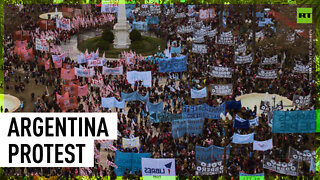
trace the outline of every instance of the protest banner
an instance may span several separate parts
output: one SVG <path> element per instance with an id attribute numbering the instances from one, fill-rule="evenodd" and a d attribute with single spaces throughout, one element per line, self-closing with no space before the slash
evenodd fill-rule
<path id="1" fill-rule="evenodd" d="M 139 137 L 134 137 L 136 138 L 127 139 L 129 138 L 122 138 L 122 147 L 125 148 L 133 148 L 135 147 L 139 149 L 140 145 L 140 142 Z"/>
<path id="2" fill-rule="evenodd" d="M 149 93 L 148 93 L 144 96 L 140 95 L 139 93 L 135 91 L 136 92 L 129 93 L 125 93 L 121 92 L 121 96 L 122 100 L 127 101 L 140 101 L 146 103 L 149 101 Z"/>
<path id="3" fill-rule="evenodd" d="M 42 39 L 36 38 L 36 50 L 45 51 L 45 52 L 49 51 L 49 44 L 48 44 L 46 39 Z"/>
<path id="4" fill-rule="evenodd" d="M 177 47 L 172 46 L 171 48 L 170 46 L 170 53 L 171 53 L 174 54 L 172 53 L 179 54 L 181 53 L 181 46 Z"/>
<path id="5" fill-rule="evenodd" d="M 237 50 L 236 48 L 235 53 L 236 55 L 241 54 L 246 52 L 246 43 L 244 43 L 239 45 L 238 44 Z"/>
<path id="6" fill-rule="evenodd" d="M 264 57 L 264 59 L 262 63 L 262 65 L 277 64 L 278 62 L 278 55 L 274 55 L 274 56 L 267 58 L 268 57 Z"/>
<path id="7" fill-rule="evenodd" d="M 232 45 L 235 43 L 233 35 L 231 31 L 227 32 L 223 32 L 219 35 L 221 36 L 216 37 L 216 44 Z"/>
<path id="8" fill-rule="evenodd" d="M 104 61 L 101 59 L 97 59 L 93 60 L 89 60 L 88 63 L 88 67 L 99 67 L 104 65 Z"/>
<path id="9" fill-rule="evenodd" d="M 205 87 L 200 90 L 191 89 L 191 98 L 202 98 L 207 97 L 207 88 Z"/>
<path id="10" fill-rule="evenodd" d="M 197 136 L 200 134 L 202 134 L 204 119 L 202 118 L 185 118 L 187 119 L 183 119 L 173 120 L 171 124 L 172 124 L 172 137 L 174 138 L 178 138 L 182 137 L 186 134 L 190 135 L 191 137 L 194 133 L 195 136 Z"/>
<path id="11" fill-rule="evenodd" d="M 273 144 L 272 139 L 268 139 L 270 140 L 262 141 L 255 141 L 254 139 L 253 146 L 253 150 L 260 151 L 266 151 L 272 149 L 273 149 Z"/>
<path id="12" fill-rule="evenodd" d="M 187 60 L 186 56 L 180 56 L 178 57 L 171 58 L 165 59 L 159 58 L 158 63 L 159 68 L 159 72 L 185 72 L 187 69 Z"/>
<path id="13" fill-rule="evenodd" d="M 63 68 L 61 68 L 61 78 L 65 80 L 72 80 L 76 78 L 75 75 L 75 69 L 67 70 Z"/>
<path id="14" fill-rule="evenodd" d="M 163 112 L 161 113 L 155 112 L 157 113 L 150 113 L 150 122 L 153 123 L 168 122 L 172 122 L 174 120 L 180 119 L 182 118 L 182 114 L 172 114 L 167 112 Z"/>
<path id="15" fill-rule="evenodd" d="M 87 85 L 79 86 L 78 87 L 78 96 L 87 96 L 89 92 L 88 91 L 88 85 L 86 84 Z"/>
<path id="16" fill-rule="evenodd" d="M 60 98 L 59 103 L 61 110 L 65 111 L 78 108 L 78 104 L 77 97 L 71 97 L 68 99 L 61 99 Z"/>
<path id="17" fill-rule="evenodd" d="M 125 102 L 124 100 L 120 101 L 119 101 L 114 97 L 107 97 L 109 98 L 102 97 L 101 100 L 101 106 L 104 108 L 111 108 L 115 107 L 123 109 L 125 108 Z"/>
<path id="18" fill-rule="evenodd" d="M 134 21 L 132 25 L 132 29 L 135 29 L 139 31 L 148 31 L 148 23 L 143 21 L 137 21 L 139 22 Z"/>
<path id="19" fill-rule="evenodd" d="M 239 101 L 230 100 L 232 101 L 227 101 L 226 104 L 226 109 L 241 109 L 242 107 L 241 100 Z"/>
<path id="20" fill-rule="evenodd" d="M 208 147 L 195 146 L 195 155 L 196 161 L 202 162 L 209 163 L 217 161 L 220 161 L 224 159 L 224 147 L 220 147 L 212 145 L 211 145 Z M 229 144 L 226 148 L 226 152 L 227 158 L 228 158 L 230 154 L 231 147 Z"/>
<path id="21" fill-rule="evenodd" d="M 163 112 L 163 101 L 161 101 L 161 102 L 153 104 L 154 103 L 147 102 L 146 111 L 149 112 Z"/>
<path id="22" fill-rule="evenodd" d="M 199 118 L 216 119 L 220 119 L 220 115 L 221 113 L 225 114 L 225 104 L 223 103 L 217 107 L 212 107 L 207 104 L 195 105 L 184 105 L 182 109 L 182 117 L 185 118 Z"/>
<path id="23" fill-rule="evenodd" d="M 254 119 L 248 120 L 243 119 L 237 115 L 236 114 L 236 118 L 235 118 L 233 123 L 234 128 L 243 128 L 245 129 L 250 127 L 251 126 L 258 126 L 259 124 L 259 117 L 255 117 Z"/>
<path id="24" fill-rule="evenodd" d="M 102 73 L 104 75 L 122 75 L 123 73 L 123 66 L 116 67 L 114 68 L 110 68 L 103 66 Z"/>
<path id="25" fill-rule="evenodd" d="M 213 66 L 212 67 L 212 71 L 210 75 L 214 77 L 223 78 L 232 78 L 232 70 L 233 72 L 232 68 L 227 67 Z"/>
<path id="26" fill-rule="evenodd" d="M 274 160 L 269 158 L 270 157 L 264 157 L 263 166 L 264 169 L 268 169 L 278 173 L 287 175 L 292 176 L 298 176 L 298 162 L 290 160 L 287 164 L 287 162 L 278 162 Z"/>
<path id="27" fill-rule="evenodd" d="M 236 55 L 235 58 L 235 62 L 233 63 L 238 64 L 245 64 L 252 63 L 253 59 L 252 54 L 251 52 L 249 55 L 244 56 L 240 56 Z"/>
<path id="28" fill-rule="evenodd" d="M 141 171 L 141 158 L 150 158 L 150 153 L 133 153 L 116 151 L 115 156 L 115 164 L 119 167 L 114 170 L 117 176 L 123 176 L 127 168 L 129 171 L 134 173 L 137 172 Z"/>
<path id="29" fill-rule="evenodd" d="M 296 63 L 293 69 L 293 72 L 298 73 L 309 73 L 310 72 L 309 67 L 309 65 L 304 65 L 301 63 Z"/>
<path id="30" fill-rule="evenodd" d="M 83 77 L 88 77 L 86 78 L 91 77 L 93 77 L 95 74 L 94 68 L 87 69 L 83 68 L 84 69 L 78 68 L 75 67 L 74 69 L 75 73 L 76 76 Z"/>
<path id="31" fill-rule="evenodd" d="M 184 18 L 186 17 L 186 15 L 183 11 L 182 13 L 176 13 L 174 17 L 175 19 Z"/>
<path id="32" fill-rule="evenodd" d="M 316 131 L 316 113 L 315 109 L 310 111 L 274 111 L 273 115 L 272 130 L 273 133 L 315 133 Z"/>
<path id="33" fill-rule="evenodd" d="M 258 78 L 265 79 L 276 79 L 277 77 L 277 69 L 270 70 L 266 70 L 259 68 L 258 67 L 258 72 L 256 77 Z"/>
<path id="34" fill-rule="evenodd" d="M 194 28 L 191 26 L 178 26 L 177 29 L 177 33 L 182 34 L 190 33 L 194 31 Z"/>
<path id="35" fill-rule="evenodd" d="M 311 98 L 310 94 L 306 96 L 300 96 L 295 94 L 294 96 L 293 94 L 293 105 L 295 106 L 299 106 L 304 107 L 310 104 Z"/>
<path id="36" fill-rule="evenodd" d="M 192 52 L 195 53 L 202 54 L 206 54 L 207 52 L 207 45 L 205 44 L 193 44 L 192 48 Z"/>
<path id="37" fill-rule="evenodd" d="M 136 81 L 142 81 L 142 85 L 146 87 L 151 87 L 151 81 L 152 77 L 151 76 L 151 71 L 144 71 L 140 72 L 136 71 L 128 71 L 127 74 L 127 78 L 128 82 L 132 85 L 134 85 Z"/>
<path id="38" fill-rule="evenodd" d="M 237 144 L 246 144 L 253 143 L 254 139 L 254 133 L 242 135 L 237 133 L 234 133 L 232 139 L 232 143 Z"/>
<path id="39" fill-rule="evenodd" d="M 67 92 L 68 92 L 70 96 L 78 96 L 78 86 L 76 85 L 62 85 L 61 88 L 61 93 L 64 94 Z"/>
<path id="40" fill-rule="evenodd" d="M 221 161 L 217 162 L 208 163 L 202 162 L 197 162 L 196 167 L 195 175 L 200 176 L 210 176 L 220 174 L 224 173 L 223 172 L 224 167 Z"/>
<path id="41" fill-rule="evenodd" d="M 289 148 L 289 152 L 288 157 L 289 158 L 295 161 L 304 161 L 310 163 L 311 163 L 311 160 L 316 160 L 316 151 L 314 151 L 310 152 L 310 150 L 306 150 L 302 152 L 301 152 L 290 146 Z"/>
<path id="42" fill-rule="evenodd" d="M 228 95 L 232 95 L 233 91 L 232 86 L 232 84 L 214 84 L 212 85 L 211 86 L 211 94 L 214 95 L 222 95 L 220 96 Z"/>
<path id="43" fill-rule="evenodd" d="M 59 28 L 63 30 L 71 30 L 71 26 L 70 19 L 63 18 L 59 19 L 61 18 L 56 18 L 56 28 Z"/>
<path id="44" fill-rule="evenodd" d="M 142 158 L 142 163 L 141 161 L 142 167 L 142 176 L 157 176 L 155 177 L 162 176 L 174 176 L 176 175 L 175 170 L 175 160 L 174 158 L 170 159 L 162 159 Z"/>

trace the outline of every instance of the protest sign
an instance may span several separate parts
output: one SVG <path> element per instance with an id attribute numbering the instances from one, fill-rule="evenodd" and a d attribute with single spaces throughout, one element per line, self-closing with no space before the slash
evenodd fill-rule
<path id="1" fill-rule="evenodd" d="M 163 112 L 163 101 L 158 103 L 152 104 L 154 103 L 147 102 L 147 106 L 146 111 L 149 112 Z"/>
<path id="2" fill-rule="evenodd" d="M 258 67 L 258 72 L 256 77 L 258 78 L 265 79 L 276 79 L 277 77 L 277 69 L 270 70 L 266 70 L 259 68 Z"/>
<path id="3" fill-rule="evenodd" d="M 139 148 L 140 146 L 140 142 L 139 137 L 134 137 L 136 138 L 127 139 L 129 138 L 122 138 L 122 147 L 125 148 L 135 148 L 133 147 Z"/>
<path id="4" fill-rule="evenodd" d="M 187 69 L 187 57 L 185 56 L 179 56 L 177 57 L 165 59 L 159 58 L 158 62 L 159 68 L 159 72 L 185 72 Z"/>
<path id="5" fill-rule="evenodd" d="M 220 119 L 220 114 L 223 113 L 224 115 L 225 111 L 225 104 L 223 103 L 217 107 L 212 107 L 207 104 L 195 105 L 184 105 L 182 109 L 182 117 L 185 118 L 199 118 L 216 119 Z"/>
<path id="6" fill-rule="evenodd" d="M 174 176 L 176 175 L 175 170 L 175 160 L 174 158 L 170 159 L 158 159 L 146 158 L 142 158 L 142 176 Z"/>
<path id="7" fill-rule="evenodd" d="M 287 175 L 292 176 L 298 176 L 298 163 L 295 161 L 290 160 L 290 162 L 278 162 L 274 160 L 267 157 L 264 157 L 263 166 L 264 169 L 268 169 L 278 173 Z"/>
<path id="8" fill-rule="evenodd" d="M 304 107 L 308 105 L 309 105 L 309 104 L 311 100 L 311 98 L 310 94 L 307 96 L 300 96 L 295 94 L 293 97 L 293 105 L 298 106 Z"/>
<path id="9" fill-rule="evenodd" d="M 142 85 L 146 87 L 151 87 L 151 79 L 152 79 L 151 75 L 151 71 L 144 71 L 140 72 L 136 71 L 131 71 L 127 72 L 127 78 L 128 82 L 132 85 L 134 85 L 136 81 L 142 81 Z"/>
<path id="10" fill-rule="evenodd" d="M 289 155 L 288 155 L 290 159 L 297 161 L 304 161 L 310 163 L 311 163 L 311 160 L 316 159 L 316 151 L 311 152 L 308 150 L 306 150 L 302 152 L 299 151 L 290 146 L 289 149 Z"/>
<path id="11" fill-rule="evenodd" d="M 213 66 L 212 69 L 211 76 L 215 77 L 224 78 L 232 78 L 232 68 L 227 67 Z"/>
<path id="12" fill-rule="evenodd" d="M 254 133 L 242 135 L 237 133 L 234 133 L 232 139 L 232 143 L 239 144 L 244 144 L 253 143 L 254 139 Z"/>
<path id="13" fill-rule="evenodd" d="M 296 63 L 293 69 L 293 72 L 298 73 L 309 73 L 309 65 L 304 65 L 301 63 Z"/>
<path id="14" fill-rule="evenodd" d="M 105 108 L 111 108 L 115 107 L 123 109 L 125 108 L 125 102 L 124 100 L 120 101 L 119 101 L 114 97 L 107 97 L 109 98 L 102 97 L 101 100 L 101 106 Z"/>
<path id="15" fill-rule="evenodd" d="M 188 118 L 184 119 L 172 120 L 172 137 L 174 138 L 178 138 L 182 137 L 186 134 L 192 136 L 193 134 L 197 136 L 200 134 L 202 134 L 204 119 L 200 118 Z"/>
<path id="16" fill-rule="evenodd" d="M 207 53 L 207 45 L 205 44 L 193 44 L 192 48 L 192 52 L 194 53 L 205 54 Z"/>
<path id="17" fill-rule="evenodd" d="M 123 73 L 123 66 L 116 67 L 114 68 L 110 68 L 103 66 L 102 73 L 104 75 L 122 75 Z"/>
<path id="18" fill-rule="evenodd" d="M 222 161 L 218 161 L 220 162 L 207 163 L 203 162 L 197 162 L 196 169 L 195 175 L 196 174 L 198 176 L 210 176 L 214 175 L 221 174 L 223 173 L 224 165 L 223 167 Z"/>
<path id="19" fill-rule="evenodd" d="M 148 92 L 145 96 L 140 95 L 139 93 L 135 91 L 136 92 L 129 93 L 125 93 L 121 92 L 121 98 L 125 101 L 140 101 L 146 103 L 149 101 L 149 96 Z"/>
<path id="20" fill-rule="evenodd" d="M 214 95 L 222 95 L 220 96 L 228 95 L 232 95 L 233 91 L 232 86 L 232 84 L 215 84 L 217 85 L 213 84 L 215 85 L 211 85 L 211 94 Z"/>
<path id="21" fill-rule="evenodd" d="M 264 65 L 273 64 L 277 64 L 278 62 L 278 55 L 274 55 L 274 56 L 267 58 L 268 57 L 264 57 L 264 59 L 262 63 Z"/>
<path id="22" fill-rule="evenodd" d="M 166 112 L 158 113 L 159 112 L 155 113 L 151 113 L 150 116 L 150 122 L 153 123 L 168 122 L 172 122 L 174 120 L 180 119 L 182 118 L 182 114 L 173 114 Z"/>
<path id="23" fill-rule="evenodd" d="M 266 151 L 274 148 L 273 147 L 272 139 L 268 139 L 270 140 L 262 141 L 255 141 L 254 139 L 253 146 L 253 150 L 260 151 Z"/>
<path id="24" fill-rule="evenodd" d="M 227 32 L 223 32 L 219 35 L 221 36 L 216 37 L 216 44 L 232 45 L 235 43 L 234 38 L 231 31 Z"/>
<path id="25" fill-rule="evenodd" d="M 86 69 L 76 68 L 76 67 L 74 68 L 75 74 L 76 76 L 83 77 L 88 77 L 86 78 L 90 77 L 93 77 L 95 74 L 94 68 Z"/>
<path id="26" fill-rule="evenodd" d="M 208 147 L 195 146 L 195 157 L 197 161 L 202 162 L 209 163 L 217 161 L 220 161 L 224 159 L 224 147 L 220 147 L 212 145 Z M 226 149 L 226 152 L 227 158 L 230 154 L 231 147 L 229 144 Z"/>
<path id="27" fill-rule="evenodd" d="M 203 88 L 200 90 L 191 89 L 191 98 L 203 98 L 207 96 L 207 90 L 205 86 L 204 88 Z"/>
<path id="28" fill-rule="evenodd" d="M 141 171 L 141 158 L 150 158 L 150 153 L 133 153 L 116 151 L 115 156 L 115 164 L 119 167 L 114 170 L 117 176 L 123 176 L 127 168 L 129 171 L 134 173 L 135 172 Z"/>
<path id="29" fill-rule="evenodd" d="M 237 56 L 236 54 L 235 58 L 235 62 L 233 63 L 238 64 L 243 64 L 252 63 L 253 60 L 252 53 L 248 54 L 250 55 L 242 56 Z"/>

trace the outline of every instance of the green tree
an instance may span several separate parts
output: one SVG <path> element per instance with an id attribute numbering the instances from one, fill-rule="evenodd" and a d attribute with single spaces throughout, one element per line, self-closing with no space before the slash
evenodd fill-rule
<path id="1" fill-rule="evenodd" d="M 135 29 L 131 31 L 130 34 L 130 38 L 132 42 L 143 40 L 142 39 L 141 33 L 137 30 Z"/>
<path id="2" fill-rule="evenodd" d="M 113 32 L 108 29 L 104 30 L 104 31 L 102 35 L 102 39 L 110 43 L 113 43 L 114 37 L 114 36 Z"/>

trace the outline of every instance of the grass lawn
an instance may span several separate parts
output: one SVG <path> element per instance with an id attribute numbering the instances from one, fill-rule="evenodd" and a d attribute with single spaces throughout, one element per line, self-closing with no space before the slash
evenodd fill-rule
<path id="1" fill-rule="evenodd" d="M 110 44 L 110 49 L 106 51 L 100 50 L 102 49 L 100 46 L 99 50 L 100 58 L 105 51 L 105 56 L 109 58 L 118 58 L 122 51 L 130 51 L 130 50 L 134 51 L 138 54 L 142 54 L 144 56 L 155 54 L 158 50 L 158 48 L 159 44 L 162 52 L 166 48 L 166 44 L 165 40 L 164 40 L 157 38 L 142 36 L 142 40 L 138 41 L 132 43 L 129 49 L 117 49 L 113 48 L 113 44 Z M 81 52 L 85 52 L 87 48 L 89 52 L 93 51 L 95 52 L 98 47 L 98 43 L 101 37 L 94 37 L 96 38 L 91 38 L 84 41 L 80 42 L 78 48 Z"/>

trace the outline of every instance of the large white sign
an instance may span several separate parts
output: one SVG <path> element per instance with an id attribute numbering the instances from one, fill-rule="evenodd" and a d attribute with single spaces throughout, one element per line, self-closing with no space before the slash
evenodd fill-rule
<path id="1" fill-rule="evenodd" d="M 142 171 L 142 176 L 174 176 L 176 175 L 175 170 L 175 159 L 158 159 L 146 158 L 142 158 L 141 161 Z"/>

